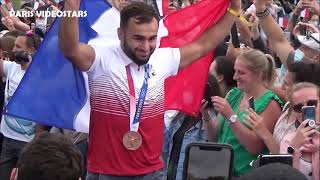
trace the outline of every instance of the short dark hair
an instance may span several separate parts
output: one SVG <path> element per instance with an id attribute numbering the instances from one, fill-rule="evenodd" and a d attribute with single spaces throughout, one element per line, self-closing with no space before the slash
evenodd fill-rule
<path id="1" fill-rule="evenodd" d="M 219 56 L 213 61 L 216 61 L 216 71 L 217 75 L 223 75 L 225 84 L 228 88 L 228 89 L 236 86 L 237 83 L 233 78 L 235 72 L 234 67 L 234 62 L 229 58 L 225 56 Z"/>
<path id="2" fill-rule="evenodd" d="M 36 49 L 37 50 L 41 43 L 41 37 L 38 35 L 34 33 L 30 32 L 25 33 L 21 32 L 18 34 L 18 38 L 19 36 L 23 36 L 27 38 L 26 43 L 26 44 L 28 48 L 32 48 L 32 47 Z"/>
<path id="3" fill-rule="evenodd" d="M 293 73 L 294 77 L 293 81 L 295 82 L 293 83 L 306 82 L 310 82 L 320 86 L 320 80 L 319 76 L 320 72 L 320 64 L 312 62 L 298 61 L 300 62 L 296 62 L 288 63 L 288 68 L 289 72 Z"/>
<path id="4" fill-rule="evenodd" d="M 62 135 L 57 133 L 53 133 L 43 132 L 26 146 L 22 151 L 17 165 L 18 171 L 18 180 L 78 180 L 81 175 L 82 169 L 83 168 L 82 161 L 82 157 L 80 152 L 74 144 L 66 137 Z"/>
<path id="5" fill-rule="evenodd" d="M 125 7 L 121 10 L 120 17 L 121 15 L 120 26 L 122 28 L 126 28 L 128 24 L 130 18 L 135 18 L 136 20 L 135 22 L 138 24 L 146 23 L 150 23 L 153 19 L 154 18 L 158 21 L 159 21 L 159 17 L 153 7 L 143 2 L 132 2 L 131 4 Z"/>
<path id="6" fill-rule="evenodd" d="M 306 176 L 303 175 L 299 170 L 292 167 L 286 164 L 278 163 L 271 163 L 255 169 L 254 169 L 248 173 L 238 178 L 234 178 L 231 180 L 251 180 L 253 179 L 266 180 L 307 180 Z"/>

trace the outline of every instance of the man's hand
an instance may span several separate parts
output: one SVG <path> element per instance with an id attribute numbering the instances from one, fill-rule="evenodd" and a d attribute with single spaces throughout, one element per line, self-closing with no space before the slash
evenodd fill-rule
<path id="1" fill-rule="evenodd" d="M 319 29 L 312 24 L 308 23 L 299 22 L 296 26 L 293 31 L 293 34 L 296 38 L 299 35 L 301 35 L 300 32 L 301 29 L 305 29 L 312 33 L 319 33 Z"/>
<path id="2" fill-rule="evenodd" d="M 230 0 L 230 5 L 228 6 L 232 9 L 237 11 L 238 12 L 242 11 L 241 10 L 241 0 Z"/>

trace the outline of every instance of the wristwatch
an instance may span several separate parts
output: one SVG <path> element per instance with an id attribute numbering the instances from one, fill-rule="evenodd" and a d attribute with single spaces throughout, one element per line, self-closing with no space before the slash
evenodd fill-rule
<path id="1" fill-rule="evenodd" d="M 236 122 L 238 117 L 236 116 L 238 115 L 233 114 L 235 115 L 230 116 L 230 117 L 227 122 L 230 124 L 232 124 Z"/>
<path id="2" fill-rule="evenodd" d="M 293 153 L 294 155 L 295 150 L 292 146 L 288 146 L 287 151 L 287 153 L 292 155 Z"/>

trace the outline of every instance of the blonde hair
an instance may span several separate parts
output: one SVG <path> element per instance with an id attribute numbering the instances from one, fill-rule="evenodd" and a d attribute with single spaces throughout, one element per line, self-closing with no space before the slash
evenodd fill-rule
<path id="1" fill-rule="evenodd" d="M 299 82 L 301 83 L 297 83 L 293 85 L 289 91 L 289 96 L 288 98 L 291 103 L 292 101 L 292 97 L 293 93 L 302 89 L 309 88 L 315 89 L 317 92 L 319 98 L 320 96 L 320 91 L 319 86 L 316 85 L 312 83 L 308 82 Z"/>
<path id="2" fill-rule="evenodd" d="M 272 56 L 268 54 L 264 54 L 264 53 L 258 50 L 249 50 L 242 53 L 237 57 L 244 61 L 247 66 L 249 70 L 255 73 L 262 73 L 262 79 L 264 83 L 264 85 L 268 88 L 273 86 L 277 76 L 274 60 Z"/>

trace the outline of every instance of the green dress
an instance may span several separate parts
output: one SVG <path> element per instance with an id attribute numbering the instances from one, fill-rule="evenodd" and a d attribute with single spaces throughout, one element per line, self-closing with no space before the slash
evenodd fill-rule
<path id="1" fill-rule="evenodd" d="M 241 145 L 227 122 L 223 116 L 220 116 L 219 120 L 218 137 L 218 143 L 223 143 L 232 145 L 234 151 L 233 174 L 235 176 L 240 176 L 246 173 L 251 170 L 250 162 L 258 157 L 251 154 L 246 150 L 244 146 Z M 238 121 L 245 125 L 243 121 L 245 120 L 246 112 L 246 108 L 242 112 L 238 112 L 239 106 L 244 94 L 239 88 L 234 88 L 228 92 L 227 100 L 231 107 L 238 117 Z M 254 104 L 257 114 L 261 114 L 265 109 L 272 99 L 277 101 L 282 108 L 284 103 L 280 100 L 280 98 L 271 91 L 266 91 L 264 94 L 255 100 Z M 265 147 L 261 153 L 262 154 L 269 154 L 268 149 Z"/>

